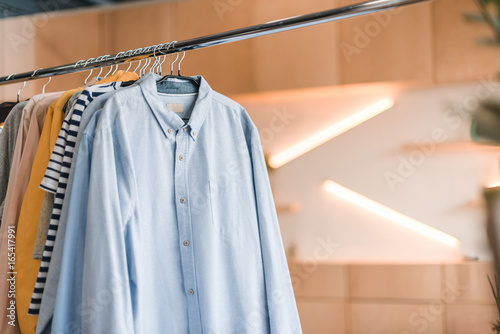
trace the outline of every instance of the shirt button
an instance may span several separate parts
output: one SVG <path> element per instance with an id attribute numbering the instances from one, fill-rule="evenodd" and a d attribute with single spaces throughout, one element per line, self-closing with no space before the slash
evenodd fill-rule
<path id="1" fill-rule="evenodd" d="M 185 131 L 187 131 L 189 129 L 186 127 L 182 129 Z"/>
<path id="2" fill-rule="evenodd" d="M 180 155 L 179 158 L 180 161 L 183 161 L 184 160 L 184 156 L 182 155 Z"/>
<path id="3" fill-rule="evenodd" d="M 174 131 L 172 129 L 168 129 L 168 133 L 172 133 Z"/>
<path id="4" fill-rule="evenodd" d="M 190 295 L 193 295 L 194 294 L 194 290 L 192 289 L 190 289 L 189 292 Z"/>
<path id="5" fill-rule="evenodd" d="M 180 200 L 180 203 L 185 203 L 186 201 L 186 199 L 182 197 Z"/>
<path id="6" fill-rule="evenodd" d="M 185 240 L 183 244 L 185 245 L 183 246 L 189 246 L 190 244 L 191 243 L 187 240 L 186 241 Z"/>
<path id="7" fill-rule="evenodd" d="M 194 137 L 196 135 L 196 131 L 194 131 L 192 133 Z"/>

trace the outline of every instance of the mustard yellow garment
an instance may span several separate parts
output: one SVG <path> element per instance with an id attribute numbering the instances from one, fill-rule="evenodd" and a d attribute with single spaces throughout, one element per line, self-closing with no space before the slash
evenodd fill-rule
<path id="1" fill-rule="evenodd" d="M 31 172 L 29 184 L 24 197 L 18 222 L 16 246 L 16 303 L 19 326 L 22 334 L 35 334 L 38 316 L 28 315 L 28 311 L 39 270 L 41 261 L 33 259 L 33 249 L 36 239 L 40 214 L 45 192 L 39 186 L 43 178 L 65 117 L 64 106 L 72 95 L 83 88 L 66 91 L 57 101 L 50 105 L 46 117 L 39 144 Z M 113 75 L 97 83 L 108 83 L 119 80 L 124 81 L 137 79 L 137 74 L 122 71 L 118 71 Z"/>

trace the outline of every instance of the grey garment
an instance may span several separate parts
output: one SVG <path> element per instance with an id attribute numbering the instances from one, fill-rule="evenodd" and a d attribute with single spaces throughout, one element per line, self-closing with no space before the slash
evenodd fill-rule
<path id="1" fill-rule="evenodd" d="M 74 105 L 79 97 L 82 91 L 77 91 L 70 97 L 66 104 L 64 108 L 65 116 L 67 116 L 70 111 L 73 110 Z"/>
<path id="2" fill-rule="evenodd" d="M 19 103 L 14 107 L 6 118 L 2 132 L 0 136 L 0 217 L 2 217 L 8 185 L 10 172 L 19 126 L 21 121 L 23 108 L 27 104 L 27 100 L 23 102 Z"/>
<path id="3" fill-rule="evenodd" d="M 52 213 L 54 205 L 54 194 L 49 192 L 45 192 L 44 198 L 40 214 L 39 223 L 33 254 L 33 259 L 38 260 L 42 260 L 44 250 L 45 246 L 45 242 L 47 239 L 48 232 Z"/>

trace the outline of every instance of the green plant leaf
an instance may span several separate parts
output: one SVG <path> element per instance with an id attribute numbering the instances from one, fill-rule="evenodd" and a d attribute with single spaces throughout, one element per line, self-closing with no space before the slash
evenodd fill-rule
<path id="1" fill-rule="evenodd" d="M 498 295 L 499 287 L 499 283 L 498 279 L 496 275 L 494 276 L 496 289 L 495 288 L 489 276 L 490 275 L 487 275 L 488 281 L 489 283 L 494 296 L 495 302 L 496 300 L 497 310 L 500 317 L 500 304 Z M 497 322 L 497 327 L 498 325 L 500 330 L 500 320 L 498 321 Z"/>

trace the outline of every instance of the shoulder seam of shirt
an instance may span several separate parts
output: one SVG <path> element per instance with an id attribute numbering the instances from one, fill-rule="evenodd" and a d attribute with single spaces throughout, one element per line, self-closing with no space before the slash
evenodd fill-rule
<path id="1" fill-rule="evenodd" d="M 245 108 L 235 101 L 215 91 L 213 91 L 212 98 L 212 100 L 221 104 L 222 104 L 227 107 L 234 109 L 245 110 L 243 109 Z"/>
<path id="2" fill-rule="evenodd" d="M 143 95 L 140 85 L 132 85 L 128 87 L 124 87 L 124 89 L 121 89 L 115 90 L 115 94 L 112 94 L 114 95 L 108 98 L 111 99 L 115 99 L 120 102 L 120 107 L 122 106 L 121 103 L 122 100 L 127 100 L 130 98 L 136 98 L 132 95 L 134 95 L 133 90 L 136 90 L 142 97 Z M 130 90 L 132 90 L 132 93 L 130 93 Z"/>

